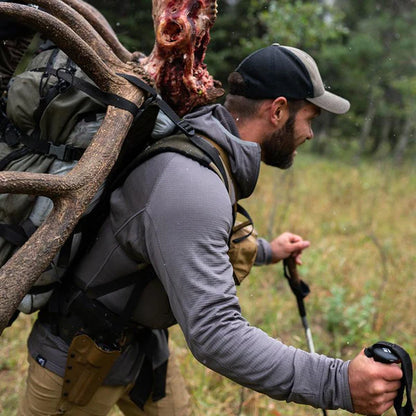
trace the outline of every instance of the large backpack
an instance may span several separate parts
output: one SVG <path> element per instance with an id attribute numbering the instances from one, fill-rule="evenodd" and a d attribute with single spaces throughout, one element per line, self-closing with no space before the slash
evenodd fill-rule
<path id="1" fill-rule="evenodd" d="M 0 170 L 27 171 L 41 173 L 63 174 L 71 170 L 81 156 L 101 124 L 107 104 L 114 104 L 111 97 L 104 96 L 80 68 L 50 41 L 39 42 L 35 53 L 23 71 L 14 74 L 9 83 L 7 94 L 2 96 L 0 118 Z M 84 245 L 98 230 L 108 211 L 109 199 L 112 191 L 138 162 L 137 156 L 150 144 L 161 137 L 152 133 L 156 118 L 161 109 L 170 127 L 163 133 L 177 131 L 182 137 L 174 147 L 179 152 L 187 146 L 188 157 L 189 143 L 185 144 L 184 137 L 193 142 L 193 148 L 199 148 L 194 157 L 204 164 L 216 166 L 227 182 L 227 176 L 217 151 L 204 140 L 194 134 L 188 127 L 158 95 L 153 89 L 136 78 L 125 76 L 129 81 L 148 92 L 150 96 L 141 108 L 125 141 L 117 162 L 87 211 L 93 210 L 93 215 L 87 215 L 88 220 L 81 220 L 71 237 L 20 304 L 18 310 L 28 314 L 36 311 L 47 302 L 57 284 L 66 271 L 79 243 L 79 235 L 83 234 Z M 48 198 L 28 195 L 0 194 L 0 265 L 4 264 L 41 224 L 52 209 L 52 203 Z M 166 151 L 173 148 L 169 146 L 158 146 L 156 151 Z"/>

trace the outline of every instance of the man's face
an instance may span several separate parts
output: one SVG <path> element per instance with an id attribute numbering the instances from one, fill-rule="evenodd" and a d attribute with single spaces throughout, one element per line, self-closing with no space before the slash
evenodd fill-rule
<path id="1" fill-rule="evenodd" d="M 267 137 L 261 144 L 263 162 L 269 165 L 283 169 L 289 168 L 293 163 L 297 147 L 304 143 L 305 141 L 313 138 L 313 133 L 311 124 L 313 119 L 320 115 L 320 109 L 312 103 L 307 103 L 295 113 L 291 114 L 283 127 L 276 130 Z"/>

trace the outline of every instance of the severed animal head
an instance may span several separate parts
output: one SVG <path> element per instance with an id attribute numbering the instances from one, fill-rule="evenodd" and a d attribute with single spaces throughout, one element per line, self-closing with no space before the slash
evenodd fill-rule
<path id="1" fill-rule="evenodd" d="M 153 0 L 153 16 L 155 32 L 155 45 L 150 55 L 144 58 L 137 55 L 140 65 L 154 81 L 162 97 L 176 110 L 179 115 L 184 115 L 195 107 L 214 101 L 224 93 L 220 82 L 215 80 L 209 73 L 204 62 L 207 46 L 210 40 L 210 29 L 214 24 L 217 13 L 217 2 L 213 0 L 185 0 L 177 1 L 169 0 L 157 1 Z"/>

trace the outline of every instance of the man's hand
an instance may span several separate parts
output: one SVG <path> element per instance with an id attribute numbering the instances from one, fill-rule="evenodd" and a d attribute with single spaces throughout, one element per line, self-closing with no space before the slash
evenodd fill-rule
<path id="1" fill-rule="evenodd" d="M 302 265 L 301 258 L 302 251 L 310 246 L 310 242 L 302 239 L 302 237 L 289 232 L 285 232 L 274 239 L 270 242 L 272 250 L 272 263 L 276 263 L 281 260 L 291 256 L 295 257 L 297 265 Z"/>
<path id="2" fill-rule="evenodd" d="M 384 364 L 373 360 L 375 359 L 366 357 L 363 349 L 351 362 L 348 369 L 350 391 L 355 412 L 364 415 L 381 415 L 391 407 L 397 394 L 397 391 L 400 387 L 403 374 L 401 368 L 396 364 Z"/>

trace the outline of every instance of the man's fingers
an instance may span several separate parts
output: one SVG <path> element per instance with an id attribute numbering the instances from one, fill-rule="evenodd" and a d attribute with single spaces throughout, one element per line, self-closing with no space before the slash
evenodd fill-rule
<path id="1" fill-rule="evenodd" d="M 384 379 L 388 382 L 397 382 L 397 381 L 402 379 L 403 375 L 403 372 L 399 364 L 388 364 L 388 367 L 389 371 L 385 371 L 384 374 Z"/>
<path id="2" fill-rule="evenodd" d="M 401 385 L 402 371 L 400 367 L 394 364 L 386 364 L 376 361 L 372 358 L 368 358 L 364 353 L 364 350 L 362 350 L 351 362 L 349 368 L 349 376 L 350 390 L 354 408 L 357 413 L 367 415 L 380 415 L 387 411 L 394 403 L 394 400 Z"/>
<path id="3" fill-rule="evenodd" d="M 385 393 L 384 399 L 385 397 L 385 402 L 389 402 L 389 403 L 393 404 L 395 397 L 396 399 L 397 393 L 397 389 L 396 391 Z"/>
<path id="4" fill-rule="evenodd" d="M 291 244 L 292 251 L 293 253 L 300 252 L 310 246 L 310 242 L 305 240 L 301 240 L 303 241 L 296 242 Z"/>
<path id="5" fill-rule="evenodd" d="M 399 381 L 395 381 L 391 382 L 388 382 L 386 389 L 389 389 L 386 391 L 390 392 L 397 393 L 401 385 L 401 382 Z"/>

